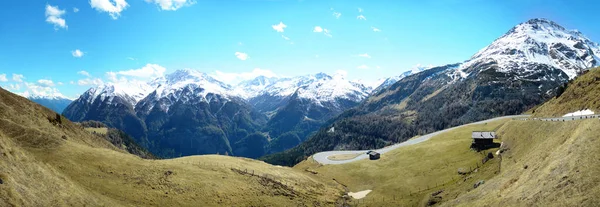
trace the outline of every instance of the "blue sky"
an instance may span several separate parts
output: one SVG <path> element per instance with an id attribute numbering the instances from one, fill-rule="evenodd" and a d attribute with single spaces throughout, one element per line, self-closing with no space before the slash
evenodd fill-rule
<path id="1" fill-rule="evenodd" d="M 0 1 L 0 76 L 0 86 L 14 92 L 45 93 L 60 93 L 74 98 L 94 85 L 125 79 L 147 80 L 178 69 L 191 68 L 211 74 L 228 83 L 234 83 L 262 74 L 267 75 L 290 76 L 321 72 L 332 74 L 345 70 L 349 79 L 361 79 L 367 81 L 397 75 L 418 65 L 440 65 L 464 61 L 517 24 L 532 18 L 545 18 L 555 21 L 569 29 L 578 29 L 594 41 L 600 41 L 600 29 L 597 25 L 599 18 L 595 10 L 600 4 L 595 1 L 577 1 L 509 0 L 497 1 L 475 0 L 431 0 L 409 1 L 375 0 L 196 0 L 117 0 L 117 4 L 112 0 L 67 1 L 61 0 L 22 0 L 18 1 Z"/>

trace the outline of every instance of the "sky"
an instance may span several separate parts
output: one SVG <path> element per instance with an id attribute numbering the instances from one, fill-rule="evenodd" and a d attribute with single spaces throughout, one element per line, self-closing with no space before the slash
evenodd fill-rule
<path id="1" fill-rule="evenodd" d="M 342 73 L 349 79 L 367 82 L 398 75 L 417 66 L 437 66 L 464 61 L 518 24 L 532 18 L 545 18 L 555 21 L 568 29 L 577 29 L 594 41 L 600 41 L 600 30 L 596 8 L 600 6 L 599 1 L 543 0 L 506 0 L 498 1 L 476 0 L 284 0 L 88 0 L 84 1 L 66 0 L 5 0 L 0 2 L 0 86 L 15 93 L 41 95 L 60 94 L 74 99 L 91 87 L 111 82 L 133 80 L 147 81 L 180 69 L 195 69 L 209 74 L 226 83 L 234 84 L 260 75 L 286 77 L 324 72 L 329 74 Z"/>

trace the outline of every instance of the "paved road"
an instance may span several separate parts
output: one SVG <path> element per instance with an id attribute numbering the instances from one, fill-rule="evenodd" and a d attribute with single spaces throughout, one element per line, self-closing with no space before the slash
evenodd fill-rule
<path id="1" fill-rule="evenodd" d="M 322 164 L 341 164 L 348 163 L 368 158 L 366 154 L 369 150 L 358 150 L 356 151 L 332 151 L 320 152 L 313 155 L 313 159 Z M 510 116 L 499 117 L 482 121 L 477 122 L 463 125 L 451 128 L 421 136 L 417 138 L 411 139 L 401 143 L 395 144 L 381 149 L 373 150 L 382 154 L 383 154 L 403 146 L 407 146 L 417 144 L 425 141 L 437 135 L 460 127 L 472 125 L 485 123 L 507 118 L 522 119 L 527 118 L 531 115 L 516 115 Z M 328 159 L 328 157 L 334 155 L 353 154 L 357 154 L 360 153 L 360 155 L 352 159 L 340 161 L 336 161 Z"/>
<path id="2" fill-rule="evenodd" d="M 568 116 L 570 117 L 544 118 L 530 118 L 529 119 L 530 115 L 516 115 L 512 116 L 508 116 L 500 117 L 495 118 L 459 126 L 428 134 L 421 136 L 417 138 L 408 140 L 404 142 L 393 145 L 381 149 L 373 150 L 382 154 L 383 154 L 403 146 L 407 146 L 417 144 L 425 141 L 437 135 L 460 127 L 490 122 L 502 119 L 511 118 L 515 119 L 528 120 L 553 121 L 561 122 L 565 121 L 569 121 L 594 118 L 600 118 L 600 115 Z M 317 153 L 313 155 L 313 159 L 322 164 L 341 164 L 348 163 L 368 158 L 366 154 L 369 150 L 358 150 L 356 151 L 329 151 Z M 333 155 L 356 154 L 360 153 L 360 155 L 352 159 L 340 161 L 331 160 L 327 158 Z"/>

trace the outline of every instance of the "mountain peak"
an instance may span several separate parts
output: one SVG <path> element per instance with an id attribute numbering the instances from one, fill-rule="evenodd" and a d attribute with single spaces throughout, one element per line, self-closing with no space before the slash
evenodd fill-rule
<path id="1" fill-rule="evenodd" d="M 491 44 L 481 50 L 461 66 L 461 70 L 477 64 L 496 64 L 500 67 L 499 72 L 508 72 L 520 65 L 527 64 L 547 65 L 563 71 L 571 79 L 575 77 L 580 70 L 600 65 L 600 47 L 577 31 L 570 31 L 552 21 L 546 19 L 536 18 L 520 24 L 514 27 L 501 37 L 497 39 Z"/>

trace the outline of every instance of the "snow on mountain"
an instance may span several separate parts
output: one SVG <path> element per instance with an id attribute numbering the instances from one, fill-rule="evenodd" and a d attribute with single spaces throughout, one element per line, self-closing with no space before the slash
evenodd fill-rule
<path id="1" fill-rule="evenodd" d="M 481 50 L 461 66 L 459 70 L 463 70 L 472 66 L 493 63 L 497 63 L 499 67 L 499 72 L 511 72 L 525 73 L 529 71 L 512 71 L 526 64 L 543 64 L 551 66 L 561 70 L 568 75 L 570 79 L 574 78 L 580 70 L 600 65 L 600 46 L 587 38 L 579 32 L 574 30 L 568 30 L 554 22 L 544 19 L 533 19 L 518 25 L 486 47 Z M 462 71 L 464 76 L 468 75 L 471 71 Z"/>
<path id="2" fill-rule="evenodd" d="M 182 97 L 177 92 L 182 90 L 187 87 L 198 88 L 202 89 L 199 94 L 194 94 L 195 96 L 206 97 L 207 94 L 211 93 L 215 94 L 228 95 L 232 94 L 232 88 L 228 85 L 219 81 L 208 75 L 204 73 L 193 70 L 188 69 L 184 70 L 179 70 L 160 79 L 153 82 L 158 85 L 155 91 L 159 98 L 170 96 L 173 96 L 173 98 L 178 99 Z"/>
<path id="3" fill-rule="evenodd" d="M 251 80 L 249 80 L 243 81 L 237 85 L 234 89 L 234 94 L 236 94 L 241 97 L 245 98 L 249 98 L 258 96 L 266 87 L 280 80 L 280 78 L 275 77 L 271 77 L 259 76 Z"/>
<path id="4" fill-rule="evenodd" d="M 36 94 L 30 93 L 27 91 L 26 91 L 22 93 L 18 93 L 18 95 L 20 95 L 26 98 L 31 100 L 34 99 L 56 100 L 70 100 L 72 101 L 74 99 L 65 96 L 62 94 L 58 92 L 48 93 L 42 93 Z"/>
<path id="5" fill-rule="evenodd" d="M 198 71 L 186 69 L 187 70 L 179 70 L 164 77 L 159 78 L 151 82 L 150 84 L 156 87 L 154 90 L 136 105 L 136 108 L 141 107 L 148 114 L 154 107 L 159 106 L 162 111 L 167 112 L 172 105 L 177 102 L 187 103 L 196 101 L 209 102 L 215 98 L 221 98 L 227 101 L 231 97 L 235 97 L 236 95 L 230 86 L 217 80 L 206 74 Z"/>
<path id="6" fill-rule="evenodd" d="M 94 102 L 99 101 L 103 102 L 108 100 L 109 105 L 115 97 L 118 96 L 122 98 L 132 105 L 134 106 L 138 102 L 148 95 L 152 90 L 152 86 L 147 83 L 140 81 L 127 81 L 125 82 L 107 83 L 97 87 L 90 89 L 84 93 L 81 97 L 85 97 L 86 101 L 93 104 Z"/>
<path id="7" fill-rule="evenodd" d="M 376 93 L 380 91 L 385 88 L 389 87 L 403 78 L 423 71 L 431 68 L 434 66 L 426 66 L 416 65 L 416 66 L 405 72 L 397 76 L 395 76 L 383 79 L 379 79 L 374 86 L 373 91 L 372 89 L 371 93 Z"/>
<path id="8" fill-rule="evenodd" d="M 369 88 L 358 82 L 347 80 L 343 75 L 339 74 L 332 76 L 323 73 L 319 73 L 310 75 L 300 76 L 290 78 L 266 79 L 259 77 L 259 79 L 252 80 L 250 86 L 246 83 L 239 84 L 236 90 L 246 94 L 248 99 L 262 95 L 267 95 L 273 97 L 288 97 L 297 92 L 298 97 L 315 101 L 316 103 L 333 101 L 338 98 L 348 99 L 355 101 L 362 101 L 368 94 Z"/>

